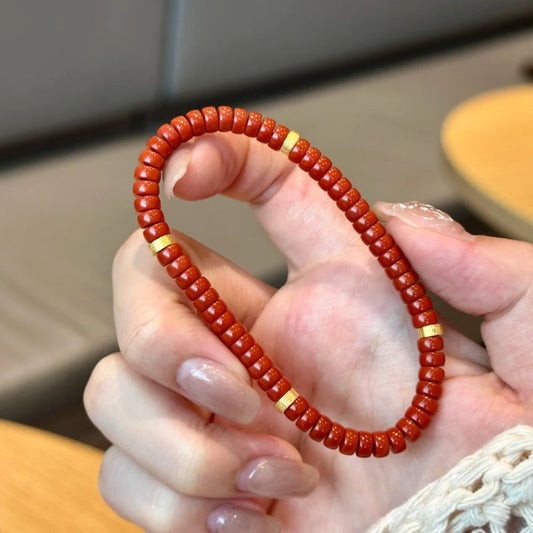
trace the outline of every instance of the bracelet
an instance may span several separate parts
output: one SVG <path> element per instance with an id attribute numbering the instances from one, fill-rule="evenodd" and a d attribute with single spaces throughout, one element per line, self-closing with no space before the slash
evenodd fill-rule
<path id="1" fill-rule="evenodd" d="M 391 451 L 396 454 L 406 449 L 406 440 L 416 441 L 437 410 L 437 401 L 441 395 L 444 376 L 443 330 L 423 285 L 403 253 L 358 192 L 326 156 L 295 132 L 257 112 L 224 106 L 191 111 L 161 126 L 140 154 L 133 189 L 138 221 L 151 251 L 191 302 L 207 325 L 241 362 L 278 410 L 316 441 L 347 455 L 384 457 Z M 159 196 L 159 183 L 166 161 L 174 150 L 194 137 L 213 132 L 228 132 L 250 136 L 283 154 L 309 174 L 337 205 L 382 267 L 405 303 L 419 337 L 417 342 L 420 366 L 415 394 L 410 405 L 394 426 L 384 431 L 363 431 L 345 427 L 322 414 L 297 392 L 256 341 L 235 317 L 216 291 L 173 238 L 164 217 Z"/>

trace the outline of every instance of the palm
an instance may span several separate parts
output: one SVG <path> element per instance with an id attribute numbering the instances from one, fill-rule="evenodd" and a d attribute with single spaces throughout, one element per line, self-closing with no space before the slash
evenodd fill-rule
<path id="1" fill-rule="evenodd" d="M 287 171 L 287 164 L 255 144 L 244 150 L 240 144 L 248 141 L 212 139 L 204 145 L 200 142 L 186 179 L 174 189 L 180 197 L 195 199 L 221 192 L 244 201 L 253 201 L 257 216 L 279 248 L 285 253 L 289 266 L 289 281 L 266 301 L 244 303 L 241 309 L 248 307 L 252 333 L 299 392 L 313 405 L 341 424 L 358 429 L 378 430 L 392 427 L 410 403 L 417 379 L 418 357 L 415 334 L 403 303 L 379 267 L 327 196 L 298 170 Z M 289 531 L 296 533 L 324 531 L 325 523 L 331 531 L 360 530 L 406 499 L 505 428 L 532 419 L 524 415 L 526 406 L 519 401 L 510 365 L 502 362 L 505 340 L 512 318 L 495 316 L 485 324 L 484 337 L 492 342 L 491 362 L 486 352 L 451 329 L 446 333 L 447 375 L 439 412 L 420 440 L 408 446 L 407 452 L 381 459 L 348 457 L 314 442 L 278 414 L 267 401 L 250 430 L 270 433 L 286 439 L 299 449 L 304 461 L 317 466 L 321 473 L 320 487 L 305 499 L 285 499 L 272 502 L 270 510 Z M 464 302 L 463 310 L 483 314 L 491 310 L 491 295 L 485 294 L 487 310 L 481 304 Z M 258 180 L 257 167 L 269 169 L 263 183 Z M 449 294 L 440 293 L 454 304 L 461 295 Z M 515 345 L 528 346 L 524 339 L 516 339 Z M 210 142 L 219 147 L 217 156 Z M 205 171 L 216 168 L 217 176 Z M 515 361 L 524 355 L 516 354 Z"/>
<path id="2" fill-rule="evenodd" d="M 417 379 L 418 359 L 416 336 L 404 305 L 376 262 L 352 232 L 352 244 L 333 257 L 290 271 L 288 282 L 269 300 L 255 320 L 252 333 L 295 387 L 311 404 L 345 426 L 371 430 L 386 429 L 394 425 L 410 403 Z M 388 510 L 399 504 L 503 429 L 520 421 L 522 406 L 514 402 L 512 393 L 493 372 L 464 360 L 461 355 L 448 352 L 446 368 L 448 376 L 438 415 L 419 441 L 408 446 L 407 452 L 381 459 L 348 457 L 313 441 L 284 419 L 266 402 L 256 424 L 249 429 L 277 435 L 293 443 L 301 452 L 303 459 L 321 470 L 320 487 L 305 499 L 277 500 L 271 510 L 291 532 L 323 531 L 325 520 L 333 531 L 346 531 L 367 526 Z M 450 331 L 454 346 L 469 342 L 457 332 Z M 332 232 L 343 233 L 337 218 L 331 220 Z"/>

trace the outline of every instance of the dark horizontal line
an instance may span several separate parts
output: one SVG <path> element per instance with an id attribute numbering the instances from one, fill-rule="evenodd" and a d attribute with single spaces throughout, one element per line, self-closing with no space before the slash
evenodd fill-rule
<path id="1" fill-rule="evenodd" d="M 245 85 L 239 89 L 184 99 L 177 99 L 138 109 L 102 120 L 19 140 L 0 145 L 0 168 L 26 161 L 46 157 L 51 154 L 93 144 L 100 144 L 132 134 L 154 131 L 161 122 L 168 121 L 169 117 L 183 113 L 193 108 L 205 106 L 207 99 L 209 105 L 244 105 L 253 100 L 271 98 L 317 87 L 334 81 L 369 73 L 414 60 L 455 50 L 493 38 L 505 37 L 533 26 L 533 11 L 530 15 L 450 34 L 445 38 L 424 41 L 394 49 L 387 49 L 368 57 L 339 62 L 325 67 L 321 65 L 297 74 L 273 79 L 265 83 Z M 533 78 L 533 52 L 531 58 L 525 58 L 526 64 L 517 64 L 517 73 L 527 80 Z M 321 73 L 317 77 L 317 68 Z"/>

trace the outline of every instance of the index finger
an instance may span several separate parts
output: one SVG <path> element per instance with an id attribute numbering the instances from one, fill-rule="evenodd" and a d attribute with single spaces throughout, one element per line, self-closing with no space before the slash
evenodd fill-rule
<path id="1" fill-rule="evenodd" d="M 113 266 L 114 311 L 119 347 L 129 363 L 144 375 L 173 390 L 178 391 L 175 379 L 178 369 L 183 362 L 194 357 L 214 360 L 220 363 L 247 382 L 250 378 L 243 366 L 225 345 L 206 327 L 181 291 L 177 291 L 175 286 L 151 254 L 140 232 L 136 232 L 126 241 L 117 254 Z M 261 282 L 209 249 L 183 234 L 176 235 L 186 252 L 214 283 L 239 320 L 247 329 L 251 327 L 261 309 L 274 292 L 273 288 Z"/>

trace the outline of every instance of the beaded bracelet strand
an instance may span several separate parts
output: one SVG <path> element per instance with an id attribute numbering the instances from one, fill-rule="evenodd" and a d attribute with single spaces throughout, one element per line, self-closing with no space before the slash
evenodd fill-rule
<path id="1" fill-rule="evenodd" d="M 136 197 L 134 205 L 138 215 L 138 222 L 151 251 L 191 302 L 205 323 L 244 365 L 248 372 L 278 409 L 301 430 L 326 447 L 347 455 L 384 457 L 391 451 L 396 454 L 406 449 L 406 439 L 415 442 L 430 422 L 431 416 L 435 414 L 444 376 L 443 330 L 424 287 L 405 256 L 357 190 L 331 161 L 297 133 L 254 111 L 223 106 L 193 110 L 159 127 L 156 136 L 151 137 L 139 157 L 140 165 L 136 167 L 133 191 Z M 419 368 L 416 392 L 409 407 L 394 426 L 384 431 L 362 431 L 344 427 L 321 413 L 293 388 L 290 382 L 273 363 L 262 348 L 235 317 L 216 291 L 174 239 L 164 217 L 159 196 L 159 183 L 166 161 L 175 149 L 192 138 L 213 132 L 229 132 L 253 137 L 276 151 L 280 151 L 307 173 L 335 202 L 392 281 L 412 318 L 412 323 L 418 332 Z"/>

